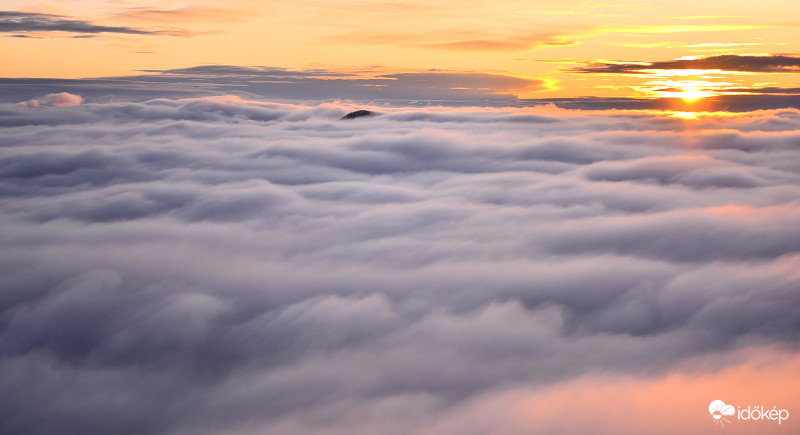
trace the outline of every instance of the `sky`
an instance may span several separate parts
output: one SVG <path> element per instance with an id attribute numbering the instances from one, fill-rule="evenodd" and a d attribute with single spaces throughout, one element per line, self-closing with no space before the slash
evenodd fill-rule
<path id="1" fill-rule="evenodd" d="M 735 434 L 800 434 L 800 78 L 800 7 L 796 2 L 338 1 L 139 2 L 131 0 L 50 2 L 3 0 L 0 17 L 0 434 L 246 435 Z M 787 418 L 744 418 L 760 408 Z"/>
<path id="2" fill-rule="evenodd" d="M 796 103 L 800 88 L 797 77 L 800 47 L 800 4 L 791 0 L 768 0 L 757 2 L 703 1 L 517 1 L 499 0 L 419 1 L 311 0 L 275 2 L 247 1 L 226 2 L 198 1 L 112 1 L 78 0 L 67 2 L 5 0 L 0 14 L 1 56 L 0 77 L 69 79 L 128 76 L 210 65 L 281 68 L 313 73 L 315 78 L 373 79 L 393 74 L 440 73 L 488 74 L 509 79 L 473 86 L 493 94 L 507 94 L 522 99 L 594 97 L 615 98 L 673 98 L 684 103 L 721 95 L 750 99 L 760 95 L 759 105 L 770 98 Z M 732 106 L 728 100 L 718 109 Z"/>

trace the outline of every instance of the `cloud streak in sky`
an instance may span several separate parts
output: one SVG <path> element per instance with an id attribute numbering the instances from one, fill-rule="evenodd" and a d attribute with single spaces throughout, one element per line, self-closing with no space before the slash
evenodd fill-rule
<path id="1" fill-rule="evenodd" d="M 109 26 L 96 24 L 85 20 L 50 14 L 10 11 L 0 11 L 0 33 L 23 33 L 22 37 L 26 33 L 61 32 L 84 34 L 100 34 L 109 33 L 116 34 L 149 35 L 187 36 L 191 32 L 172 30 L 151 30 L 125 26 Z"/>
<path id="2" fill-rule="evenodd" d="M 795 73 L 800 72 L 800 57 L 793 55 L 776 55 L 763 56 L 733 55 L 720 55 L 704 57 L 693 59 L 681 59 L 665 61 L 647 62 L 616 62 L 612 63 L 600 62 L 593 62 L 583 67 L 572 69 L 571 72 L 583 73 L 624 74 L 638 74 L 655 73 L 661 70 L 715 70 L 741 72 L 774 73 Z"/>
<path id="3" fill-rule="evenodd" d="M 479 33 L 467 30 L 446 32 L 438 31 L 429 34 L 411 33 L 368 32 L 360 31 L 352 32 L 335 36 L 327 39 L 331 41 L 342 42 L 354 44 L 377 44 L 418 47 L 452 51 L 480 52 L 499 51 L 527 51 L 542 46 L 568 46 L 581 44 L 568 35 L 559 33 L 519 33 L 511 35 L 502 35 Z"/>
<path id="4" fill-rule="evenodd" d="M 0 390 L 6 399 L 0 410 L 0 433 L 210 434 L 215 433 L 464 433 L 463 421 L 495 414 L 497 409 L 567 383 L 576 390 L 622 373 L 645 385 L 671 373 L 709 372 L 739 364 L 762 349 L 794 354 L 800 333 L 797 263 L 800 258 L 800 163 L 797 153 L 800 112 L 793 109 L 737 114 L 708 114 L 691 121 L 653 112 L 576 112 L 549 107 L 533 109 L 372 108 L 379 116 L 339 121 L 353 107 L 339 104 L 295 105 L 246 101 L 235 97 L 62 106 L 0 104 L 0 219 L 4 249 L 0 255 Z M 559 429 L 486 418 L 481 423 L 492 433 L 511 423 L 558 434 Z M 613 421 L 598 419 L 594 431 L 610 433 Z M 651 423 L 634 419 L 628 425 L 642 431 Z M 700 358 L 716 363 L 689 369 Z"/>
<path id="5" fill-rule="evenodd" d="M 135 34 L 152 34 L 156 32 L 139 29 L 129 27 L 96 25 L 84 20 L 71 19 L 57 15 L 36 13 L 4 11 L 0 11 L 0 32 L 8 33 L 23 32 L 51 32 L 55 31 L 77 33 L 112 33 Z"/>
<path id="6" fill-rule="evenodd" d="M 146 24 L 161 23 L 168 25 L 191 23 L 234 23 L 243 21 L 249 16 L 253 16 L 253 10 L 248 11 L 230 8 L 209 7 L 197 6 L 191 6 L 189 7 L 170 9 L 156 9 L 134 8 L 125 9 L 113 15 L 112 19 L 128 22 L 138 22 Z"/>

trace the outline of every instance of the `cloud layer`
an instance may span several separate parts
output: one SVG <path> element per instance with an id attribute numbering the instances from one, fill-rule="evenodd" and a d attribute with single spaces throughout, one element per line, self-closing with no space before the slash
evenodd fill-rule
<path id="1" fill-rule="evenodd" d="M 0 215 L 3 242 L 0 305 L 0 433 L 65 433 L 166 434 L 241 433 L 465 433 L 458 420 L 478 416 L 538 388 L 554 388 L 562 382 L 622 373 L 644 380 L 682 371 L 699 358 L 714 358 L 715 365 L 694 370 L 709 371 L 742 361 L 726 355 L 774 346 L 793 354 L 800 334 L 800 200 L 800 112 L 794 109 L 677 118 L 666 112 L 576 112 L 558 109 L 399 109 L 368 107 L 380 116 L 339 121 L 355 107 L 333 104 L 310 106 L 249 102 L 235 97 L 54 106 L 0 105 Z M 489 419 L 477 434 L 503 430 Z M 527 428 L 558 432 L 530 421 Z"/>
<path id="2" fill-rule="evenodd" d="M 713 96 L 689 103 L 680 98 L 626 98 L 592 97 L 525 99 L 518 96 L 548 90 L 546 80 L 520 77 L 501 73 L 484 73 L 444 70 L 415 70 L 404 72 L 391 72 L 377 65 L 361 69 L 337 70 L 320 68 L 310 69 L 292 69 L 264 66 L 202 65 L 193 67 L 164 70 L 144 70 L 142 75 L 83 79 L 22 78 L 0 78 L 0 104 L 36 99 L 46 94 L 66 92 L 82 96 L 86 102 L 97 103 L 126 101 L 141 102 L 156 98 L 174 99 L 238 94 L 241 98 L 311 104 L 344 100 L 366 104 L 387 104 L 400 107 L 441 105 L 450 106 L 526 107 L 553 104 L 563 108 L 589 110 L 620 109 L 706 111 L 746 111 L 787 108 L 800 108 L 800 93 L 794 88 L 762 87 L 730 87 L 722 89 L 709 88 Z M 588 68 L 613 73 L 638 71 L 629 68 L 646 68 L 639 64 L 591 64 Z M 646 86 L 652 91 L 677 91 L 681 89 L 660 84 Z"/>
<path id="3" fill-rule="evenodd" d="M 545 86 L 542 80 L 499 74 L 436 70 L 428 70 L 409 72 L 387 72 L 378 68 L 345 72 L 322 69 L 295 70 L 275 67 L 247 67 L 227 65 L 205 65 L 187 68 L 147 71 L 142 75 L 93 79 L 28 79 L 0 78 L 0 88 L 3 98 L 0 102 L 6 103 L 35 98 L 45 93 L 68 92 L 81 95 L 89 102 L 124 101 L 143 101 L 158 97 L 183 98 L 236 93 L 242 97 L 316 102 L 338 99 L 407 102 L 411 101 L 436 102 L 447 104 L 509 104 L 515 101 L 515 93 L 525 90 L 542 90 Z"/>

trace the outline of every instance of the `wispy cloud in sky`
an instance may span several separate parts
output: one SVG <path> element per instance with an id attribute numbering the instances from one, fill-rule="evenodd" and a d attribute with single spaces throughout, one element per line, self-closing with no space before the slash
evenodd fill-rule
<path id="1" fill-rule="evenodd" d="M 648 62 L 641 61 L 635 62 L 594 62 L 582 67 L 576 68 L 570 71 L 582 73 L 627 74 L 642 74 L 658 72 L 660 70 L 711 70 L 727 72 L 787 73 L 800 73 L 800 56 L 781 54 L 771 55 L 721 55 L 684 59 Z"/>
<path id="2" fill-rule="evenodd" d="M 439 30 L 428 32 L 398 32 L 394 33 L 358 31 L 341 34 L 325 39 L 329 43 L 342 43 L 358 45 L 390 45 L 460 51 L 530 51 L 539 47 L 554 46 L 568 46 L 580 44 L 580 42 L 572 39 L 569 33 L 525 33 L 501 34 L 464 29 L 456 31 Z"/>
<path id="3" fill-rule="evenodd" d="M 32 33 L 61 32 L 87 34 L 109 33 L 139 35 L 172 35 L 176 32 L 164 30 L 149 30 L 125 26 L 109 26 L 96 24 L 85 20 L 49 14 L 7 11 L 0 11 L 0 33 Z"/>
<path id="4" fill-rule="evenodd" d="M 122 10 L 112 16 L 111 19 L 116 20 L 121 20 L 127 22 L 139 22 L 143 24 L 159 24 L 172 26 L 177 24 L 198 22 L 203 23 L 237 23 L 245 20 L 247 17 L 252 16 L 252 12 L 245 9 L 240 9 L 217 7 L 192 6 L 183 8 L 169 9 L 131 8 Z"/>
<path id="5" fill-rule="evenodd" d="M 527 51 L 539 46 L 566 46 L 579 44 L 581 42 L 560 38 L 555 38 L 547 36 L 540 36 L 538 37 L 531 37 L 500 39 L 471 39 L 443 42 L 422 44 L 422 46 L 439 49 L 474 51 L 506 50 L 513 51 Z"/>

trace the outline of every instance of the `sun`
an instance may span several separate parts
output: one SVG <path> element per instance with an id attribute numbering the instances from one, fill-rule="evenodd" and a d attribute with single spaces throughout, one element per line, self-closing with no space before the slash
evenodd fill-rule
<path id="1" fill-rule="evenodd" d="M 696 88 L 686 88 L 679 93 L 680 98 L 687 102 L 694 102 L 703 98 L 713 95 L 709 92 L 700 90 Z"/>
<path id="2" fill-rule="evenodd" d="M 692 103 L 707 97 L 712 97 L 718 94 L 722 86 L 730 85 L 728 83 L 724 83 L 700 80 L 674 80 L 670 79 L 664 80 L 659 79 L 646 83 L 647 86 L 642 88 L 645 92 L 660 98 L 667 98 L 680 99 L 687 103 Z"/>

